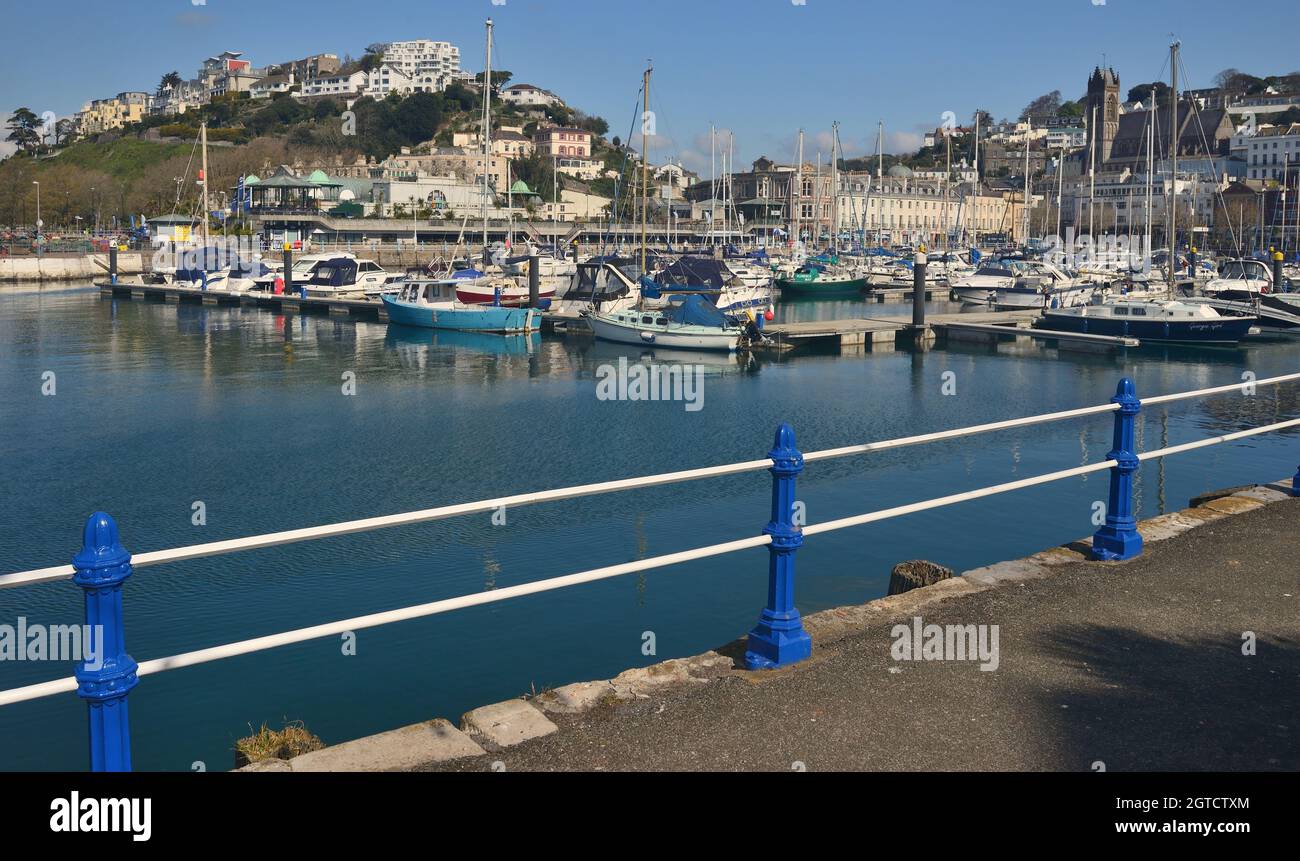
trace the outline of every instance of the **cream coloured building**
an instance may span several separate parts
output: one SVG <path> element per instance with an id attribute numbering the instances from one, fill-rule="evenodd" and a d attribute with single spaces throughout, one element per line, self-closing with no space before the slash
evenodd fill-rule
<path id="1" fill-rule="evenodd" d="M 125 92 L 109 99 L 93 100 L 75 115 L 80 134 L 94 134 L 123 127 L 128 124 L 138 122 L 148 115 L 153 98 L 150 94 L 142 92 Z"/>

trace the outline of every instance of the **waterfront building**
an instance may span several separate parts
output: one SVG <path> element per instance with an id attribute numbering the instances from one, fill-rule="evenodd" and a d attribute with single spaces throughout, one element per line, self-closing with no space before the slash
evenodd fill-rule
<path id="1" fill-rule="evenodd" d="M 307 98 L 326 96 L 352 98 L 360 97 L 368 86 L 369 78 L 366 72 L 358 71 L 342 72 L 327 76 L 310 79 L 303 82 L 300 97 Z"/>
<path id="2" fill-rule="evenodd" d="M 547 156 L 570 157 L 589 159 L 592 151 L 592 132 L 577 128 L 557 127 L 540 128 L 533 134 L 537 152 Z"/>
<path id="3" fill-rule="evenodd" d="M 207 101 L 229 93 L 248 91 L 254 83 L 264 76 L 253 69 L 250 61 L 243 59 L 242 52 L 225 51 L 214 57 L 207 58 L 200 69 L 198 79 L 206 90 Z"/>
<path id="4" fill-rule="evenodd" d="M 390 87 L 396 87 L 399 80 L 408 82 L 413 91 L 442 92 L 460 76 L 460 51 L 458 47 L 448 42 L 421 39 L 386 43 L 383 47 L 383 60 L 379 69 L 386 69 L 391 80 Z M 379 80 L 372 83 L 372 88 L 383 86 L 381 73 Z"/>
<path id="5" fill-rule="evenodd" d="M 561 189 L 558 203 L 554 201 L 545 201 L 540 210 L 541 216 L 548 221 L 561 221 L 590 220 L 604 218 L 612 205 L 612 199 L 592 192 L 586 185 L 566 182 L 566 187 Z"/>
<path id="6" fill-rule="evenodd" d="M 530 84 L 521 83 L 508 86 L 500 91 L 500 100 L 506 104 L 522 107 L 549 107 L 560 106 L 564 104 L 563 100 L 549 91 Z"/>
<path id="7" fill-rule="evenodd" d="M 1240 132 L 1233 136 L 1234 149 L 1239 139 L 1241 147 L 1240 153 L 1245 159 L 1245 179 L 1283 181 L 1300 168 L 1300 122 L 1284 126 L 1261 125 L 1254 134 Z"/>
<path id="8" fill-rule="evenodd" d="M 85 105 L 81 111 L 76 114 L 75 119 L 79 133 L 85 135 L 95 134 L 123 127 L 128 124 L 141 121 L 150 111 L 154 97 L 147 92 L 122 92 L 111 98 L 94 100 Z"/>

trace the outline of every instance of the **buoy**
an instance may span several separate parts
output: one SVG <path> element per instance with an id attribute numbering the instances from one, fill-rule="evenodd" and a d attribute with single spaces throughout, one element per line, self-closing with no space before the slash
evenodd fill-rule
<path id="1" fill-rule="evenodd" d="M 764 320 L 770 322 L 774 320 L 774 313 L 770 308 L 764 312 Z"/>

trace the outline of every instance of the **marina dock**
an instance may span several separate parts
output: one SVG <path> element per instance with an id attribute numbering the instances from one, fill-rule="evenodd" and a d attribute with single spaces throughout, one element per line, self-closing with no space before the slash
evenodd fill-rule
<path id="1" fill-rule="evenodd" d="M 318 313 L 384 322 L 388 320 L 383 305 L 377 301 L 320 297 L 304 297 L 287 293 L 210 291 L 166 284 L 96 282 L 101 295 L 177 303 L 184 302 L 218 306 L 237 306 L 265 308 L 281 314 Z M 1085 349 L 1114 349 L 1140 346 L 1138 339 L 1035 330 L 1030 327 L 1039 311 L 1027 310 L 928 315 L 919 342 L 927 345 L 938 337 L 956 341 L 995 342 L 1006 337 L 1024 337 L 1055 341 Z M 849 350 L 894 346 L 900 336 L 917 344 L 916 331 L 909 319 L 901 317 L 863 317 L 831 320 L 768 324 L 764 330 L 770 341 L 752 346 L 757 352 L 782 353 L 815 344 Z M 569 333 L 569 320 L 547 315 L 544 319 L 544 331 Z"/>
<path id="2" fill-rule="evenodd" d="M 158 300 L 174 303 L 185 302 L 216 306 L 251 306 L 268 308 L 278 313 L 287 314 L 306 312 L 322 312 L 333 315 L 348 316 L 384 321 L 388 318 L 382 303 L 366 300 L 319 297 L 304 297 L 287 293 L 277 294 L 263 291 L 253 292 L 233 292 L 181 287 L 168 284 L 154 284 L 97 282 L 101 295 Z"/>
<path id="3" fill-rule="evenodd" d="M 1110 349 L 1139 346 L 1140 342 L 1134 338 L 1079 334 L 1032 329 L 1031 324 L 1040 314 L 1034 309 L 1012 311 L 997 311 L 928 315 L 922 330 L 921 341 L 931 341 L 940 336 L 947 340 L 993 343 L 1007 337 L 1026 337 L 1080 347 Z M 837 344 L 842 350 L 892 345 L 902 336 L 916 341 L 917 330 L 908 318 L 865 317 L 835 320 L 769 324 L 764 331 L 771 339 L 771 344 L 757 345 L 758 350 L 782 352 L 812 343 Z"/>

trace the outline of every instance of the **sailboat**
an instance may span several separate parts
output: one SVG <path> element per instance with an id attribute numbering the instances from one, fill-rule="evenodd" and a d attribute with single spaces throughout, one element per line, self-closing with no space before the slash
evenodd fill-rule
<path id="1" fill-rule="evenodd" d="M 1114 298 L 1097 304 L 1066 308 L 1049 309 L 1033 324 L 1035 328 L 1053 331 L 1135 337 L 1145 343 L 1169 343 L 1215 345 L 1235 345 L 1252 330 L 1258 321 L 1256 315 L 1227 316 L 1209 305 L 1174 300 L 1174 283 L 1177 266 L 1176 213 L 1178 171 L 1178 42 L 1170 45 L 1171 84 L 1170 89 L 1170 152 L 1171 163 L 1170 202 L 1166 209 L 1169 217 L 1170 263 L 1167 272 L 1167 292 L 1164 300 Z"/>
<path id="2" fill-rule="evenodd" d="M 648 274 L 647 245 L 649 138 L 643 132 L 641 166 L 641 233 L 639 293 L 635 308 L 613 309 L 590 308 L 581 312 L 598 339 L 614 342 L 696 350 L 735 351 L 745 331 L 740 325 L 727 317 L 699 291 L 682 286 L 675 295 L 668 295 L 666 307 L 650 307 L 648 302 L 665 298 L 660 286 Z M 648 113 L 652 66 L 643 75 L 643 109 Z"/>
<path id="3" fill-rule="evenodd" d="M 521 289 L 512 279 L 482 279 L 412 277 L 398 283 L 396 293 L 381 296 L 390 324 L 462 331 L 504 333 L 532 332 L 541 329 L 541 311 L 533 308 L 509 307 L 506 291 Z M 483 107 L 484 153 L 483 227 L 484 249 L 488 247 L 487 199 L 491 149 L 488 140 L 490 133 L 491 68 L 493 20 L 486 21 L 486 54 Z M 467 283 L 485 291 L 482 295 L 486 302 L 466 302 L 460 293 Z"/>

